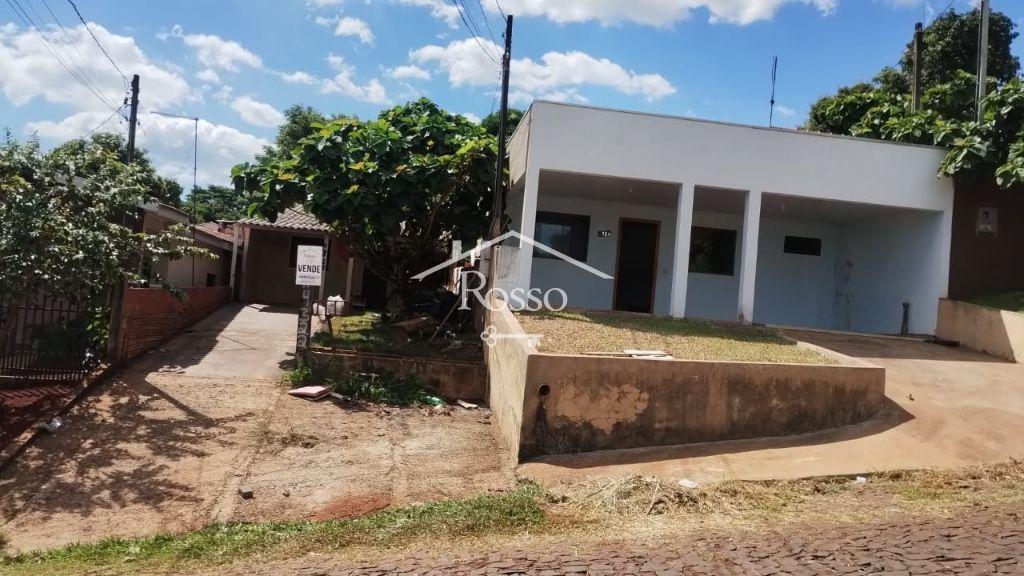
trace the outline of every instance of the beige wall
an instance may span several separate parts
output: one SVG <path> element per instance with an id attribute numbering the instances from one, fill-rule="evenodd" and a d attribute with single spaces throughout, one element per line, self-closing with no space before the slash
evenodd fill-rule
<path id="1" fill-rule="evenodd" d="M 490 391 L 489 399 L 496 428 L 514 455 L 523 460 L 537 455 L 792 435 L 853 424 L 869 419 L 885 406 L 885 369 L 843 356 L 842 365 L 808 365 L 637 359 L 541 354 L 532 349 L 524 338 L 499 339 L 487 352 Z M 503 335 L 523 332 L 510 312 L 493 313 L 491 322 Z"/>
<path id="2" fill-rule="evenodd" d="M 241 281 L 241 301 L 273 304 L 297 304 L 301 298 L 301 287 L 294 285 L 295 269 L 289 266 L 289 253 L 292 237 L 319 238 L 323 235 L 315 232 L 295 232 L 255 229 L 250 230 L 245 248 L 245 259 L 244 271 Z M 338 241 L 332 237 L 327 273 L 325 297 L 335 295 L 344 295 L 348 261 L 343 255 Z M 353 299 L 361 293 L 362 265 L 357 258 L 353 276 Z M 315 290 L 314 297 L 319 297 Z"/>
<path id="3" fill-rule="evenodd" d="M 1016 313 L 942 298 L 939 303 L 938 325 L 936 336 L 942 339 L 956 341 L 969 348 L 994 356 L 1015 362 L 1024 362 L 1024 314 Z"/>

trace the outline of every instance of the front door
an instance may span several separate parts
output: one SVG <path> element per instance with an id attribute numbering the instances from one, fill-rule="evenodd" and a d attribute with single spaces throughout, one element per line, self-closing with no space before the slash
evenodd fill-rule
<path id="1" fill-rule="evenodd" d="M 620 224 L 615 282 L 614 309 L 624 311 L 646 313 L 653 313 L 653 304 L 657 262 L 659 223 L 655 221 L 621 219 Z"/>

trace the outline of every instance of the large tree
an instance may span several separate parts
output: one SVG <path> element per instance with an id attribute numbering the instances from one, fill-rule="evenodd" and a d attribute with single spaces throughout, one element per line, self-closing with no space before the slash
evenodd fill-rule
<path id="1" fill-rule="evenodd" d="M 75 141 L 73 145 L 60 147 L 49 154 L 42 153 L 37 140 L 20 143 L 7 134 L 0 147 L 0 294 L 12 307 L 42 291 L 78 300 L 102 318 L 110 288 L 124 279 L 133 279 L 144 260 L 162 257 L 173 259 L 191 254 L 208 255 L 207 251 L 197 249 L 181 228 L 172 228 L 159 235 L 135 234 L 130 228 L 140 199 L 150 199 L 149 179 L 152 175 L 141 165 L 125 165 L 116 153 L 101 143 Z M 106 329 L 105 321 L 93 327 L 99 334 Z"/>
<path id="2" fill-rule="evenodd" d="M 506 138 L 511 136 L 515 131 L 524 115 L 524 111 L 514 108 L 509 108 L 506 126 Z M 497 137 L 499 130 L 500 116 L 500 112 L 492 112 L 481 121 L 481 126 L 485 129 L 488 134 Z"/>
<path id="3" fill-rule="evenodd" d="M 967 83 L 969 91 L 973 91 L 977 66 L 978 29 L 980 14 L 977 9 L 960 14 L 951 9 L 939 15 L 924 30 L 925 48 L 922 66 L 923 90 L 951 84 L 961 88 Z M 913 66 L 911 41 L 899 61 L 899 69 L 885 66 L 871 81 L 839 88 L 836 94 L 822 97 L 812 105 L 804 129 L 847 135 L 871 108 L 898 100 L 908 101 Z M 1016 77 L 1020 67 L 1019 59 L 1011 53 L 1011 42 L 1016 38 L 1015 23 L 1003 13 L 992 11 L 990 22 L 988 76 L 998 86 Z M 968 108 L 973 108 L 973 97 Z"/>
<path id="4" fill-rule="evenodd" d="M 452 239 L 472 242 L 486 234 L 496 159 L 496 142 L 484 129 L 461 116 L 449 114 L 425 98 L 381 112 L 377 120 L 361 121 L 347 117 L 310 125 L 314 133 L 302 139 L 287 158 L 237 166 L 232 173 L 237 187 L 254 196 L 254 211 L 271 220 L 284 208 L 299 204 L 330 225 L 339 238 L 378 275 L 388 282 L 388 311 L 393 318 L 403 317 L 416 287 L 410 277 L 444 259 Z"/>
<path id="5" fill-rule="evenodd" d="M 190 194 L 185 208 L 188 212 L 193 214 L 198 222 L 209 222 L 217 220 L 237 220 L 245 216 L 249 203 L 247 197 L 234 188 L 216 185 L 211 185 L 207 187 L 199 187 Z"/>

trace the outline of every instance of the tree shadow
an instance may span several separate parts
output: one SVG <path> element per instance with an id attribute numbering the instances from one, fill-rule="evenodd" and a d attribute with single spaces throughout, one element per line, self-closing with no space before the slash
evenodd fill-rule
<path id="1" fill-rule="evenodd" d="M 177 478 L 175 463 L 206 458 L 218 450 L 238 450 L 238 442 L 230 437 L 238 432 L 240 424 L 255 417 L 255 412 L 243 412 L 223 417 L 212 417 L 196 410 L 145 378 L 126 374 L 124 378 L 108 381 L 76 407 L 67 417 L 65 427 L 53 434 L 39 437 L 34 446 L 0 474 L 0 515 L 5 523 L 22 513 L 31 511 L 33 519 L 46 520 L 60 514 L 89 517 L 98 512 L 137 505 L 155 509 L 172 501 L 178 504 L 196 504 L 203 500 L 196 495 L 196 486 Z"/>

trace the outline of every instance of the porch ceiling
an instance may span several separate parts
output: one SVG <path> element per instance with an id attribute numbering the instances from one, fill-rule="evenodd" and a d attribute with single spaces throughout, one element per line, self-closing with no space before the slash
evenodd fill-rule
<path id="1" fill-rule="evenodd" d="M 809 221 L 839 225 L 855 223 L 903 213 L 920 213 L 922 210 L 916 210 L 859 203 L 837 201 L 771 194 L 765 193 L 762 198 L 762 208 L 761 217 L 785 220 Z"/>
<path id="2" fill-rule="evenodd" d="M 539 190 L 542 195 L 584 198 L 594 200 L 612 202 L 622 202 L 660 206 L 674 207 L 678 196 L 679 185 L 668 183 L 586 174 L 581 174 L 543 170 L 540 175 Z"/>

